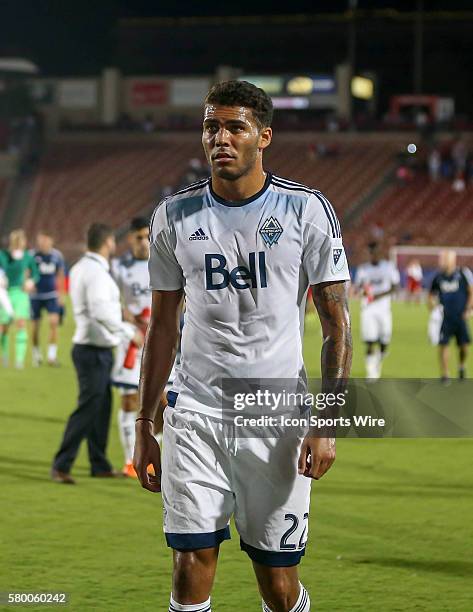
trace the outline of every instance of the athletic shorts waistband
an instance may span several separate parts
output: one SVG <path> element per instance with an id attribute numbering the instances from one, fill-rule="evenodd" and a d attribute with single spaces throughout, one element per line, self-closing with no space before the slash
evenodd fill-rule
<path id="1" fill-rule="evenodd" d="M 286 567 L 298 565 L 305 554 L 305 546 L 301 550 L 286 552 L 274 551 L 270 551 L 259 549 L 247 544 L 240 538 L 240 546 L 241 550 L 247 553 L 251 560 L 263 565 L 273 567 Z"/>
<path id="2" fill-rule="evenodd" d="M 229 525 L 224 528 L 213 532 L 201 533 L 165 533 L 167 545 L 172 548 L 179 551 L 194 550 L 218 546 L 223 541 L 231 538 Z"/>

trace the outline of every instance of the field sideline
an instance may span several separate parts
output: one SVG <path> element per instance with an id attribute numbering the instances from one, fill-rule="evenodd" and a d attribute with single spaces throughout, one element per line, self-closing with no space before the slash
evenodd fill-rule
<path id="1" fill-rule="evenodd" d="M 49 481 L 49 468 L 67 417 L 74 405 L 76 385 L 69 355 L 72 320 L 69 309 L 59 354 L 64 366 L 58 369 L 28 367 L 25 371 L 0 370 L 0 414 L 1 426 L 0 473 L 1 482 L 0 591 L 64 591 L 70 593 L 69 611 L 125 612 L 166 611 L 170 588 L 171 555 L 162 535 L 160 496 L 141 490 L 135 481 L 101 481 L 89 478 L 84 447 L 73 473 L 79 481 L 76 487 L 59 486 Z M 471 611 L 473 598 L 473 472 L 472 468 L 473 440 L 339 440 L 337 463 L 322 481 L 313 483 L 309 542 L 300 577 L 310 592 L 313 610 L 340 612 Z M 437 377 L 436 353 L 426 341 L 427 311 L 423 305 L 394 304 L 394 341 L 383 372 L 390 377 Z M 238 534 L 232 529 L 233 540 L 223 544 L 213 597 L 214 611 L 260 611 L 260 600 L 247 556 L 239 550 Z M 319 375 L 320 327 L 312 314 L 306 325 L 305 353 L 310 376 Z M 355 354 L 353 376 L 364 375 L 363 352 L 358 335 L 358 303 L 352 305 Z M 115 419 L 111 430 L 110 455 L 117 469 L 123 464 Z M 473 375 L 473 361 L 470 357 L 468 374 Z M 42 610 L 47 606 L 27 606 L 31 610 Z"/>

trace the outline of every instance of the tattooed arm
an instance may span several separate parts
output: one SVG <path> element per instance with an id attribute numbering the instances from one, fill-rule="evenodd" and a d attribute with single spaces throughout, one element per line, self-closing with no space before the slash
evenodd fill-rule
<path id="1" fill-rule="evenodd" d="M 321 322 L 324 341 L 323 342 L 321 357 L 322 385 L 323 391 L 336 393 L 344 388 L 350 372 L 352 356 L 352 344 L 347 295 L 347 284 L 344 280 L 340 282 L 327 282 L 312 286 L 313 300 Z M 335 459 L 335 439 L 331 437 L 321 437 L 320 428 L 315 431 L 309 431 L 303 442 L 300 455 L 298 468 L 300 473 L 310 478 L 319 479 L 329 470 Z"/>
<path id="2" fill-rule="evenodd" d="M 340 383 L 347 380 L 350 372 L 352 356 L 352 343 L 347 295 L 347 282 L 327 282 L 312 286 L 313 300 L 320 318 L 324 340 L 321 357 L 321 368 L 324 391 L 331 391 L 335 388 L 339 388 Z"/>

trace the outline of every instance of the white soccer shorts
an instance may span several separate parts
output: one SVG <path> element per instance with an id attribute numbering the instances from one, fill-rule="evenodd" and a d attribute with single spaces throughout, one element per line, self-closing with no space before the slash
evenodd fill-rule
<path id="1" fill-rule="evenodd" d="M 192 550 L 216 546 L 230 537 L 229 522 L 232 514 L 240 537 L 240 546 L 253 560 L 261 564 L 279 567 L 297 565 L 304 554 L 307 540 L 311 479 L 298 474 L 297 465 L 302 437 L 261 438 L 234 438 L 232 426 L 198 413 L 167 406 L 164 415 L 162 469 L 162 495 L 164 510 L 164 530 L 168 546 L 178 550 Z"/>
<path id="2" fill-rule="evenodd" d="M 129 340 L 120 343 L 115 350 L 115 357 L 111 377 L 112 384 L 117 387 L 126 394 L 137 392 L 139 383 L 142 353 L 142 349 L 138 349 L 135 362 L 133 369 L 126 369 L 123 365 L 129 345 Z"/>
<path id="3" fill-rule="evenodd" d="M 121 395 L 130 395 L 138 392 L 142 355 L 142 348 L 138 349 L 134 366 L 132 369 L 126 369 L 123 365 L 129 345 L 129 341 L 125 341 L 118 345 L 115 350 L 115 357 L 111 377 L 112 385 L 118 388 Z M 169 391 L 174 381 L 176 364 L 174 363 L 165 388 L 165 392 Z"/>
<path id="4" fill-rule="evenodd" d="M 440 334 L 444 317 L 443 312 L 443 307 L 440 305 L 438 305 L 431 311 L 428 323 L 428 336 L 431 344 L 435 346 L 439 345 L 440 339 Z"/>
<path id="5" fill-rule="evenodd" d="M 390 310 L 373 309 L 368 307 L 362 310 L 361 315 L 361 334 L 363 342 L 379 342 L 386 345 L 390 343 L 392 335 L 392 315 Z"/>

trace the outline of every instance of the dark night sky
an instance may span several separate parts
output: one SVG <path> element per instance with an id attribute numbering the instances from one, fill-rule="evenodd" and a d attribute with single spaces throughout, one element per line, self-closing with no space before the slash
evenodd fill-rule
<path id="1" fill-rule="evenodd" d="M 0 0 L 0 56 L 28 57 L 38 65 L 43 75 L 92 75 L 100 71 L 104 66 L 113 64 L 116 45 L 116 25 L 119 19 L 129 17 L 240 15 L 278 13 L 304 13 L 340 12 L 345 10 L 349 0 L 333 0 L 301 2 L 294 0 L 287 4 L 272 2 L 225 3 L 210 0 L 196 2 L 173 0 L 167 2 L 134 0 Z M 391 7 L 401 10 L 413 10 L 417 0 L 358 0 L 358 6 L 363 9 Z M 424 0 L 424 5 L 430 11 L 438 9 L 448 10 L 473 8 L 470 0 Z"/>

